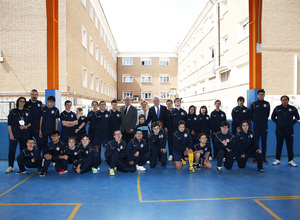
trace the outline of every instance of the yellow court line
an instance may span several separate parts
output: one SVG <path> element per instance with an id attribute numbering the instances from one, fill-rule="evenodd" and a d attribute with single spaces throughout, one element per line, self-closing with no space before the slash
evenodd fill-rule
<path id="1" fill-rule="evenodd" d="M 137 186 L 138 195 L 139 199 L 139 202 L 143 202 L 142 197 L 140 183 L 140 171 L 138 171 Z"/>
<path id="2" fill-rule="evenodd" d="M 23 183 L 37 173 L 37 170 L 36 172 L 32 174 L 28 177 L 13 187 L 0 195 L 0 197 L 4 195 L 9 192 Z"/>
<path id="3" fill-rule="evenodd" d="M 25 206 L 30 205 L 75 205 L 75 207 L 72 212 L 70 216 L 69 215 L 68 220 L 72 220 L 79 209 L 81 205 L 81 203 L 7 203 L 5 204 L 0 204 L 0 206 L 11 206 L 15 205 L 18 206 L 27 205 Z"/>

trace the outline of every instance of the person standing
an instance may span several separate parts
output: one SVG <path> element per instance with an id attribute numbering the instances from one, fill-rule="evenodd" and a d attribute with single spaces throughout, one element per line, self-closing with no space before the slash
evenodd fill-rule
<path id="1" fill-rule="evenodd" d="M 160 104 L 160 100 L 158 96 L 154 96 L 153 99 L 153 104 L 155 104 L 151 107 L 150 107 L 148 115 L 146 122 L 147 124 L 159 121 L 161 121 L 166 128 L 167 112 L 167 107 Z"/>
<path id="2" fill-rule="evenodd" d="M 121 122 L 121 112 L 117 110 L 117 100 L 112 100 L 111 103 L 112 108 L 110 112 L 110 140 L 114 140 L 114 133 L 116 130 L 120 130 Z"/>
<path id="3" fill-rule="evenodd" d="M 19 142 L 20 149 L 21 151 L 25 149 L 26 149 L 26 145 L 27 141 L 29 138 L 29 129 L 31 125 L 31 117 L 30 110 L 26 108 L 26 98 L 24 97 L 19 97 L 16 102 L 16 104 L 17 108 L 12 109 L 9 114 L 8 116 L 8 120 L 9 142 L 8 167 L 5 172 L 6 174 L 14 171 L 14 164 L 16 149 Z"/>
<path id="4" fill-rule="evenodd" d="M 66 100 L 68 101 L 65 101 L 65 111 L 62 112 L 60 116 L 61 124 L 62 124 L 61 137 L 61 141 L 65 144 L 69 143 L 68 142 L 68 138 L 71 137 L 76 137 L 75 131 L 76 127 L 78 124 L 78 122 L 76 114 L 72 111 L 71 112 L 72 103 L 70 100 Z"/>
<path id="5" fill-rule="evenodd" d="M 76 114 L 78 122 L 78 125 L 76 125 L 75 133 L 76 135 L 76 140 L 78 144 L 81 141 L 82 135 L 86 134 L 86 129 L 87 119 L 88 118 L 83 115 L 83 109 L 80 107 L 79 106 L 76 110 Z"/>
<path id="6" fill-rule="evenodd" d="M 289 104 L 289 97 L 285 95 L 280 98 L 282 104 L 275 107 L 272 114 L 271 118 L 276 124 L 276 140 L 277 144 L 276 149 L 276 160 L 271 164 L 276 165 L 280 164 L 280 162 L 282 150 L 284 140 L 285 140 L 287 148 L 288 156 L 288 164 L 294 167 L 297 167 L 297 164 L 293 161 L 294 156 L 293 149 L 294 129 L 293 127 L 295 123 L 299 120 L 299 115 L 298 111 L 294 106 L 290 105 Z"/>
<path id="7" fill-rule="evenodd" d="M 186 127 L 189 129 L 192 137 L 193 145 L 197 144 L 198 140 L 198 134 L 199 136 L 198 127 L 198 122 L 199 122 L 197 118 L 196 111 L 196 107 L 193 105 L 192 104 L 189 108 L 188 112 L 187 117 Z"/>
<path id="8" fill-rule="evenodd" d="M 137 120 L 137 109 L 133 106 L 131 105 L 129 97 L 125 97 L 124 102 L 125 100 L 125 105 L 121 107 L 120 112 L 121 110 L 121 130 L 123 137 L 123 138 L 127 145 L 128 145 L 129 141 L 134 137 L 134 130 Z"/>
<path id="9" fill-rule="evenodd" d="M 267 144 L 268 124 L 268 119 L 270 112 L 270 103 L 264 100 L 265 95 L 265 91 L 263 89 L 259 89 L 257 93 L 258 100 L 253 102 L 251 105 L 250 110 L 250 118 L 253 122 L 253 126 L 254 136 L 257 143 L 258 144 L 260 139 L 261 139 L 262 147 L 262 152 L 263 162 L 268 165 L 268 161 L 266 159 Z M 254 161 L 253 159 L 253 163 L 256 163 L 255 159 Z"/>
<path id="10" fill-rule="evenodd" d="M 138 110 L 137 113 L 137 120 L 136 125 L 138 125 L 139 121 L 139 115 L 143 114 L 145 117 L 147 119 L 149 111 L 148 108 L 148 102 L 144 100 L 142 101 L 141 101 L 140 105 L 142 109 Z"/>
<path id="11" fill-rule="evenodd" d="M 95 136 L 96 124 L 97 113 L 99 112 L 99 105 L 97 101 L 92 101 L 92 109 L 89 113 L 88 111 L 87 120 L 88 125 L 89 123 L 88 134 L 90 138 L 91 143 L 94 143 Z"/>
<path id="12" fill-rule="evenodd" d="M 169 99 L 169 100 L 166 101 L 167 111 L 166 115 L 166 119 L 165 130 L 167 134 L 168 142 L 169 157 L 168 160 L 171 161 L 173 160 L 173 149 L 172 145 L 173 141 L 173 136 L 171 135 L 175 132 L 172 131 L 172 112 L 174 108 L 173 107 L 173 101 Z"/>
<path id="13" fill-rule="evenodd" d="M 239 98 L 238 96 L 237 103 L 239 105 L 234 108 L 233 109 L 231 114 L 232 116 L 232 134 L 235 135 L 237 134 L 237 132 L 242 130 L 241 127 L 241 125 L 242 121 L 246 120 L 249 121 L 249 119 L 250 113 L 248 108 L 244 106 L 244 101 L 245 103 L 244 97 L 240 96 Z"/>

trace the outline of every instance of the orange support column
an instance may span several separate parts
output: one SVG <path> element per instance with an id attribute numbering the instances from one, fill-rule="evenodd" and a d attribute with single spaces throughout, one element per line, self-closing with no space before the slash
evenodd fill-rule
<path id="1" fill-rule="evenodd" d="M 46 0 L 46 4 L 47 24 L 47 89 L 50 90 L 59 90 L 59 83 L 58 54 L 58 0 Z"/>
<path id="2" fill-rule="evenodd" d="M 262 87 L 262 57 L 261 52 L 257 54 L 256 47 L 257 43 L 262 41 L 261 40 L 261 30 L 262 0 L 249 0 L 249 89 L 261 89 Z"/>

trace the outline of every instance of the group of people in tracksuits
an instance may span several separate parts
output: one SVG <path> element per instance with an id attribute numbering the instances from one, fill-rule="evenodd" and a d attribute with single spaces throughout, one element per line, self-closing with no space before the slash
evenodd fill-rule
<path id="1" fill-rule="evenodd" d="M 75 113 L 71 111 L 72 103 L 69 99 L 65 103 L 65 109 L 62 113 L 54 106 L 55 96 L 48 96 L 46 105 L 38 100 L 38 90 L 31 90 L 31 98 L 27 103 L 24 97 L 17 98 L 16 107 L 11 110 L 8 116 L 9 146 L 9 164 L 5 173 L 14 172 L 14 162 L 17 145 L 20 144 L 20 154 L 17 158 L 19 170 L 16 174 L 26 173 L 26 168 L 37 168 L 41 176 L 45 176 L 51 163 L 57 172 L 61 174 L 68 172 L 68 164 L 72 164 L 72 169 L 77 173 L 85 173 L 89 171 L 95 173 L 99 172 L 101 161 L 101 151 L 103 147 L 106 162 L 109 166 L 109 175 L 115 175 L 115 171 L 126 172 L 144 171 L 146 162 L 150 164 L 150 168 L 155 168 L 159 162 L 163 171 L 167 171 L 167 160 L 172 161 L 177 169 L 188 164 L 190 172 L 195 172 L 195 169 L 211 168 L 212 156 L 217 159 L 217 172 L 221 174 L 223 164 L 226 169 L 231 169 L 236 160 L 239 168 L 244 168 L 249 157 L 253 157 L 252 163 L 256 163 L 259 171 L 264 172 L 263 164 L 269 164 L 266 159 L 268 124 L 268 118 L 270 114 L 270 103 L 264 100 L 265 93 L 263 89 L 257 91 L 258 100 L 253 102 L 249 109 L 244 105 L 244 97 L 238 97 L 236 106 L 232 111 L 232 126 L 231 130 L 225 114 L 220 108 L 221 100 L 215 100 L 215 110 L 208 114 L 206 106 L 202 106 L 197 116 L 195 106 L 190 106 L 187 113 L 181 106 L 181 99 L 167 100 L 166 106 L 160 104 L 160 99 L 156 95 L 153 99 L 153 106 L 148 110 L 143 108 L 141 112 L 131 105 L 129 96 L 124 98 L 125 104 L 118 112 L 116 100 L 111 101 L 111 109 L 107 110 L 106 101 L 92 101 L 92 108 L 87 117 L 83 116 L 83 108 L 77 108 Z M 274 109 L 271 118 L 276 124 L 276 136 L 277 140 L 276 159 L 272 164 L 276 165 L 280 164 L 281 155 L 284 139 L 287 146 L 289 164 L 294 167 L 298 166 L 294 161 L 293 147 L 294 125 L 299 119 L 298 110 L 293 106 L 289 105 L 289 97 L 284 95 L 281 99 L 281 104 Z M 61 122 L 61 132 L 58 131 L 58 122 L 59 118 Z M 250 119 L 253 123 L 253 130 L 250 129 Z M 258 146 L 261 139 L 262 151 Z M 167 157 L 167 144 L 168 142 L 169 157 Z M 90 124 L 87 133 L 86 124 Z"/>

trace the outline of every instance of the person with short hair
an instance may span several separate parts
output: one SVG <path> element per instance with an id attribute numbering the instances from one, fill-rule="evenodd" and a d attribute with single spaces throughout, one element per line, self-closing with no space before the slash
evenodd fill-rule
<path id="1" fill-rule="evenodd" d="M 172 112 L 174 108 L 173 107 L 173 101 L 170 99 L 169 98 L 166 102 L 167 109 L 166 118 L 166 124 L 164 125 L 166 129 L 165 130 L 167 135 L 168 141 L 168 146 L 169 156 L 168 160 L 171 161 L 172 161 L 173 157 L 173 147 L 172 149 L 173 134 L 174 132 L 172 130 Z"/>
<path id="2" fill-rule="evenodd" d="M 211 135 L 213 146 L 213 150 L 214 158 L 217 158 L 218 156 L 218 148 L 215 144 L 216 142 L 215 137 L 216 139 L 216 133 L 220 131 L 220 126 L 222 122 L 227 120 L 225 112 L 224 112 L 220 109 L 221 105 L 221 101 L 220 100 L 216 100 L 214 103 L 215 107 L 215 110 L 211 112 L 210 120 L 211 124 L 211 131 L 212 135 Z"/>
<path id="3" fill-rule="evenodd" d="M 167 161 L 166 141 L 166 135 L 163 129 L 160 128 L 158 122 L 153 122 L 151 125 L 152 131 L 150 135 L 149 136 L 148 140 L 150 148 L 150 158 L 149 156 L 150 164 L 150 168 L 155 168 L 158 158 L 160 158 L 161 164 L 161 168 L 163 171 L 167 171 L 166 163 Z"/>
<path id="4" fill-rule="evenodd" d="M 111 116 L 110 114 L 110 140 L 114 140 L 114 131 L 122 129 L 121 128 L 121 112 L 117 110 L 117 100 L 112 100 L 111 103 L 112 108 L 110 112 Z"/>
<path id="5" fill-rule="evenodd" d="M 68 143 L 64 150 L 63 161 L 63 170 L 68 170 L 68 164 L 72 164 L 73 165 L 72 168 L 76 167 L 78 165 L 79 155 L 78 157 L 79 152 L 79 148 L 76 145 L 76 138 L 74 137 L 69 137 L 68 139 Z"/>
<path id="6" fill-rule="evenodd" d="M 228 122 L 227 121 L 223 121 L 220 125 L 220 130 L 222 131 L 217 132 L 215 136 L 215 145 L 218 149 L 217 166 L 217 172 L 220 173 L 222 172 L 222 168 L 223 158 L 225 158 L 224 167 L 229 170 L 232 169 L 233 163 L 234 163 L 235 151 L 236 146 L 235 143 L 235 136 L 230 133 L 229 130 L 230 126 Z"/>
<path id="7" fill-rule="evenodd" d="M 143 138 L 143 131 L 138 129 L 135 133 L 135 137 L 129 141 L 129 142 L 126 149 L 127 155 L 127 161 L 129 164 L 129 171 L 133 173 L 136 169 L 140 171 L 144 171 L 147 169 L 143 166 L 149 158 L 148 149 L 146 142 Z"/>
<path id="8" fill-rule="evenodd" d="M 166 124 L 167 116 L 167 110 L 166 106 L 160 104 L 160 99 L 158 96 L 154 96 L 152 100 L 154 105 L 151 107 L 150 107 L 149 111 L 146 122 L 150 127 L 152 122 L 162 121 L 163 124 Z M 167 131 L 166 129 L 165 131 Z"/>
<path id="9" fill-rule="evenodd" d="M 87 119 L 88 118 L 83 115 L 83 109 L 80 107 L 79 106 L 76 110 L 76 114 L 78 122 L 78 125 L 77 123 L 75 131 L 76 137 L 76 141 L 79 143 L 81 139 L 83 134 L 86 134 L 86 129 Z"/>
<path id="10" fill-rule="evenodd" d="M 274 110 L 273 111 L 271 118 L 276 124 L 276 140 L 277 144 L 276 149 L 276 160 L 271 164 L 276 165 L 280 164 L 280 162 L 282 150 L 284 140 L 285 140 L 287 148 L 288 156 L 288 164 L 294 167 L 297 167 L 297 165 L 294 161 L 293 143 L 294 139 L 294 125 L 299 119 L 299 115 L 298 111 L 294 106 L 290 105 L 289 104 L 289 97 L 285 95 L 281 97 L 281 105 L 276 106 Z"/>
<path id="11" fill-rule="evenodd" d="M 143 114 L 145 117 L 145 122 L 147 118 L 149 113 L 148 106 L 148 102 L 144 100 L 140 102 L 140 105 L 142 109 L 138 110 L 137 113 L 137 120 L 136 124 L 137 122 L 136 126 L 139 122 L 139 115 Z"/>
<path id="12" fill-rule="evenodd" d="M 239 131 L 241 131 L 241 125 L 242 121 L 246 120 L 248 121 L 250 116 L 250 112 L 249 109 L 245 106 L 244 105 L 245 100 L 244 97 L 240 96 L 237 99 L 237 104 L 239 105 L 232 109 L 232 114 L 231 112 L 232 118 L 232 134 L 235 135 Z"/>
<path id="13" fill-rule="evenodd" d="M 198 142 L 198 133 L 199 135 L 198 128 L 198 121 L 196 113 L 196 107 L 193 105 L 192 104 L 189 108 L 186 121 L 186 126 L 189 130 L 191 134 L 193 142 L 193 146 L 194 145 Z"/>
<path id="14" fill-rule="evenodd" d="M 189 164 L 189 168 L 190 172 L 195 172 L 193 165 L 194 157 L 192 147 L 193 147 L 192 143 L 192 139 L 191 135 L 189 131 L 185 126 L 186 125 L 185 121 L 181 120 L 178 123 L 178 127 L 176 132 L 174 132 L 173 137 L 173 156 L 175 164 L 176 169 L 181 169 L 182 165 L 186 165 L 187 163 L 183 158 L 184 156 L 188 156 Z"/>
<path id="15" fill-rule="evenodd" d="M 134 129 L 136 125 L 137 119 L 137 109 L 133 106 L 132 106 L 130 102 L 130 99 L 127 95 L 124 100 L 125 104 L 125 105 L 121 107 L 120 112 L 121 110 L 121 130 L 123 138 L 123 140 L 126 142 L 127 146 L 129 142 L 134 136 Z"/>
<path id="16" fill-rule="evenodd" d="M 254 132 L 250 129 L 250 124 L 247 120 L 243 120 L 240 126 L 242 130 L 239 131 L 236 136 L 236 151 L 237 151 L 236 155 L 236 159 L 239 168 L 244 168 L 249 157 L 253 157 L 256 159 L 257 163 L 257 167 L 258 171 L 263 172 L 264 172 L 263 166 L 262 163 L 262 152 L 256 142 L 254 138 Z"/>
<path id="17" fill-rule="evenodd" d="M 14 174 L 18 174 L 17 175 L 26 173 L 26 168 L 24 167 L 31 168 L 37 168 L 39 172 L 41 169 L 42 157 L 41 157 L 39 149 L 35 146 L 35 140 L 31 138 L 30 137 L 27 141 L 26 146 L 27 144 L 27 148 L 20 151 L 20 155 L 17 158 L 18 165 L 19 167 L 19 171 Z"/>
<path id="18" fill-rule="evenodd" d="M 193 146 L 193 151 L 196 165 L 196 169 L 198 170 L 202 167 L 210 169 L 212 168 L 212 165 L 208 158 L 210 158 L 209 157 L 211 153 L 211 145 L 208 141 L 207 135 L 205 133 L 201 133 L 197 136 L 199 136 L 199 143 Z"/>
<path id="19" fill-rule="evenodd" d="M 61 141 L 65 144 L 67 144 L 68 138 L 71 137 L 76 137 L 75 132 L 76 127 L 78 124 L 78 120 L 76 115 L 72 110 L 71 112 L 72 103 L 70 100 L 66 100 L 68 101 L 65 101 L 65 110 L 61 113 L 60 118 L 62 126 L 61 133 Z"/>
<path id="20" fill-rule="evenodd" d="M 261 138 L 262 152 L 263 162 L 268 165 L 268 161 L 266 159 L 267 144 L 268 124 L 268 118 L 270 114 L 270 104 L 269 102 L 264 100 L 265 94 L 265 90 L 261 89 L 257 91 L 257 94 L 258 100 L 253 102 L 251 105 L 250 110 L 250 118 L 253 123 L 253 125 L 254 137 L 257 143 L 257 145 L 259 145 L 259 141 Z M 253 163 L 256 163 L 255 159 L 254 161 L 253 159 Z"/>
<path id="21" fill-rule="evenodd" d="M 29 109 L 27 109 L 26 102 L 26 98 L 24 97 L 19 97 L 16 102 L 16 108 L 12 109 L 9 113 L 8 118 L 9 143 L 8 163 L 8 167 L 5 173 L 10 173 L 14 171 L 14 164 L 17 145 L 19 144 L 20 148 L 21 151 L 25 149 L 26 149 L 26 144 L 29 137 L 30 133 L 29 129 L 31 125 L 31 119 L 32 117 Z"/>
<path id="22" fill-rule="evenodd" d="M 143 138 L 146 142 L 148 145 L 148 136 L 150 133 L 150 129 L 147 122 L 145 122 L 145 116 L 144 114 L 140 114 L 139 117 L 139 122 L 137 126 L 135 127 L 135 131 L 140 130 L 142 130 L 143 134 Z"/>
<path id="23" fill-rule="evenodd" d="M 87 119 L 87 123 L 89 124 L 88 133 L 90 137 L 91 143 L 94 143 L 96 127 L 97 115 L 99 111 L 99 105 L 97 101 L 92 101 L 92 110 L 88 112 Z"/>
<path id="24" fill-rule="evenodd" d="M 201 133 L 205 133 L 207 137 L 208 140 L 207 140 L 210 145 L 212 143 L 210 142 L 211 136 L 211 126 L 210 117 L 207 110 L 207 107 L 203 105 L 203 106 L 200 107 L 199 115 L 197 116 L 198 122 L 198 132 Z M 212 152 L 210 152 L 210 154 L 208 158 L 210 160 L 212 160 Z"/>

